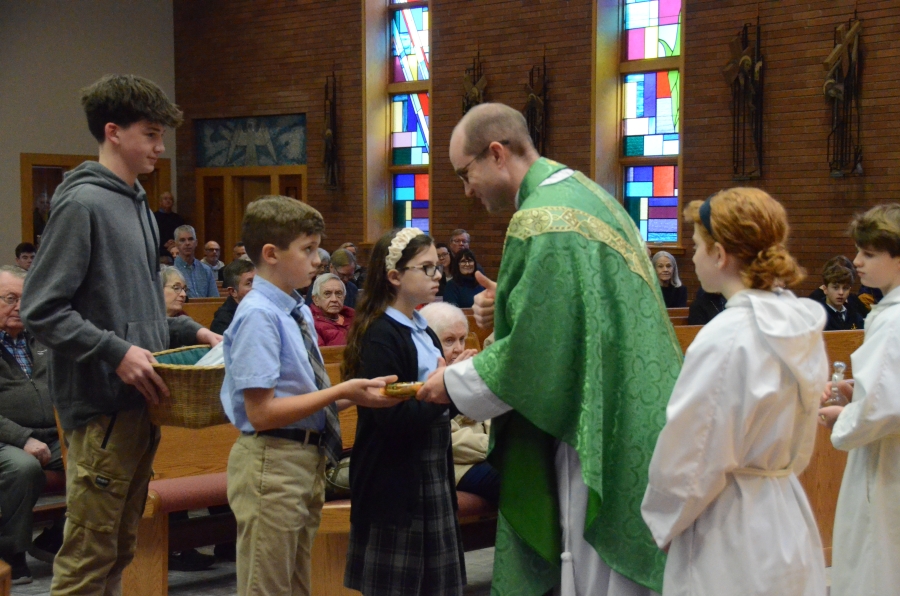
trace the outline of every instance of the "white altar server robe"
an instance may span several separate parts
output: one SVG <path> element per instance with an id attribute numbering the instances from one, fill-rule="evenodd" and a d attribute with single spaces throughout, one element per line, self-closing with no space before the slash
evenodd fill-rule
<path id="1" fill-rule="evenodd" d="M 836 422 L 831 437 L 834 447 L 849 452 L 838 500 L 834 528 L 831 596 L 882 596 L 900 594 L 900 287 L 892 291 L 873 307 L 866 320 L 864 344 L 851 356 L 854 384 L 852 403 L 846 406 Z"/>
<path id="2" fill-rule="evenodd" d="M 667 409 L 667 422 L 659 438 L 650 464 L 649 483 L 642 505 L 643 516 L 660 548 L 671 544 L 664 576 L 663 596 L 824 596 L 826 588 L 822 545 L 809 503 L 796 476 L 808 465 L 816 438 L 818 405 L 829 371 L 821 332 L 827 319 L 823 307 L 809 300 L 796 298 L 792 293 L 744 290 L 729 299 L 726 310 L 703 328 L 687 351 L 683 367 Z"/>

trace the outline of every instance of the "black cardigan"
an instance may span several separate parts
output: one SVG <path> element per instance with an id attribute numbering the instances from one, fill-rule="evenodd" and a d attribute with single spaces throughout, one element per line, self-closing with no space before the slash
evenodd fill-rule
<path id="1" fill-rule="evenodd" d="M 358 407 L 358 423 L 350 466 L 351 498 L 351 522 L 355 524 L 384 523 L 406 525 L 410 523 L 419 498 L 421 478 L 419 472 L 418 453 L 428 438 L 429 428 L 433 421 L 450 408 L 445 406 L 421 402 L 411 399 L 389 408 L 377 409 Z M 368 378 L 396 374 L 400 382 L 417 382 L 418 360 L 411 329 L 395 321 L 385 314 L 370 325 L 362 340 L 361 359 L 358 376 Z M 452 450 L 448 445 L 447 456 L 448 483 L 451 488 L 455 486 Z M 441 351 L 441 343 L 430 327 L 428 333 L 437 348 Z M 457 508 L 455 489 L 453 493 L 453 507 Z"/>

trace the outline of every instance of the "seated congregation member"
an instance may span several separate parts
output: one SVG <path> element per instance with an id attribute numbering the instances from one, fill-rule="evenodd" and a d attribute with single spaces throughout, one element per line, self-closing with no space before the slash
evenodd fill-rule
<path id="1" fill-rule="evenodd" d="M 658 251 L 651 260 L 655 270 L 665 303 L 667 308 L 687 307 L 687 289 L 682 283 L 678 274 L 677 262 L 671 254 L 665 251 Z"/>
<path id="2" fill-rule="evenodd" d="M 861 286 L 859 294 L 852 292 L 852 287 L 853 281 L 851 281 L 844 304 L 849 310 L 853 311 L 865 319 L 873 304 L 877 303 L 872 293 L 871 289 Z M 823 267 L 823 277 L 825 271 L 836 267 L 843 267 L 851 272 L 851 277 L 855 280 L 856 274 L 856 270 L 852 261 L 844 255 L 838 255 L 829 259 Z M 826 302 L 826 291 L 828 284 L 823 281 L 823 284 L 814 290 L 808 297 L 824 305 Z M 880 291 L 875 290 L 878 292 L 880 300 Z M 862 328 L 861 324 L 858 328 Z M 827 326 L 825 330 L 829 330 Z"/>
<path id="3" fill-rule="evenodd" d="M 219 259 L 221 255 L 221 247 L 216 241 L 208 241 L 204 247 L 204 253 L 203 262 L 211 268 L 215 276 L 218 281 L 223 281 L 222 274 L 222 270 L 226 265 Z"/>
<path id="4" fill-rule="evenodd" d="M 660 549 L 668 550 L 663 595 L 744 595 L 820 596 L 826 593 L 825 568 L 821 540 L 811 508 L 798 478 L 810 461 L 817 432 L 816 419 L 828 368 L 822 331 L 826 319 L 820 306 L 781 288 L 801 282 L 805 274 L 786 249 L 789 230 L 785 209 L 764 191 L 752 188 L 732 188 L 688 205 L 684 213 L 694 226 L 694 265 L 704 290 L 725 295 L 728 308 L 703 328 L 689 347 L 666 411 L 666 424 L 660 434 L 649 466 L 649 482 L 642 505 L 642 514 Z"/>
<path id="5" fill-rule="evenodd" d="M 825 308 L 827 319 L 825 331 L 860 329 L 864 328 L 864 317 L 857 309 L 857 305 L 850 300 L 852 286 L 854 282 L 854 269 L 832 259 L 826 265 L 823 271 L 823 286 L 821 290 L 822 299 L 818 300 Z"/>
<path id="6" fill-rule="evenodd" d="M 346 294 L 344 302 L 345 306 L 355 309 L 357 304 L 358 288 L 353 281 L 357 266 L 356 259 L 352 252 L 345 249 L 339 249 L 332 253 L 329 271 L 341 280 L 345 285 Z"/>
<path id="7" fill-rule="evenodd" d="M 264 196 L 247 205 L 242 226 L 242 237 L 252 261 L 258 266 L 252 291 L 241 301 L 224 339 L 225 377 L 220 396 L 225 412 L 241 433 L 230 453 L 227 469 L 227 495 L 237 523 L 237 591 L 240 596 L 251 594 L 281 595 L 310 593 L 312 542 L 320 521 L 324 497 L 325 457 L 337 463 L 342 453 L 337 408 L 355 404 L 370 407 L 395 405 L 396 401 L 381 395 L 380 389 L 397 378 L 355 379 L 331 387 L 314 335 L 312 315 L 295 288 L 309 285 L 319 263 L 317 248 L 325 225 L 320 213 L 303 202 L 281 196 Z"/>
<path id="8" fill-rule="evenodd" d="M 689 307 L 688 325 L 705 325 L 720 313 L 724 311 L 727 301 L 721 293 L 712 293 L 706 292 L 701 286 L 698 290 L 694 300 Z"/>
<path id="9" fill-rule="evenodd" d="M 238 241 L 233 248 L 233 260 L 243 259 L 244 260 L 249 260 L 246 253 L 246 249 L 244 244 L 242 241 Z"/>
<path id="10" fill-rule="evenodd" d="M 168 254 L 169 249 L 176 246 L 174 238 L 174 233 L 177 228 L 185 224 L 184 219 L 177 213 L 173 211 L 174 203 L 174 198 L 171 192 L 165 191 L 159 197 L 159 202 L 158 209 L 154 214 L 157 224 L 159 234 L 160 246 L 160 255 Z"/>
<path id="11" fill-rule="evenodd" d="M 154 158 L 163 152 L 165 127 L 179 125 L 183 114 L 153 82 L 134 75 L 107 75 L 81 92 L 89 130 L 98 143 L 98 161 L 87 161 L 69 172 L 54 194 L 52 211 L 42 237 L 42 245 L 24 285 L 21 316 L 29 332 L 50 350 L 48 367 L 54 404 L 68 440 L 67 509 L 63 543 L 54 561 L 52 594 L 121 594 L 122 573 L 134 558 L 137 530 L 144 507 L 161 430 L 151 422 L 146 405 L 168 394 L 168 388 L 152 367 L 152 353 L 166 349 L 173 330 L 186 342 L 217 344 L 217 336 L 184 317 L 166 319 L 163 293 L 158 277 L 156 226 L 146 206 L 146 194 L 136 178 L 154 171 Z"/>
<path id="12" fill-rule="evenodd" d="M 896 594 L 900 583 L 900 533 L 900 483 L 897 478 L 900 464 L 900 357 L 897 340 L 900 335 L 900 203 L 877 206 L 855 217 L 851 224 L 850 234 L 859 249 L 854 262 L 862 284 L 882 291 L 883 299 L 873 307 L 866 320 L 864 343 L 852 355 L 853 383 L 841 382 L 838 387 L 844 398 L 853 398 L 846 406 L 832 405 L 820 409 L 820 424 L 832 428 L 831 441 L 834 447 L 848 453 L 835 514 L 830 594 L 836 596 Z M 830 382 L 821 398 L 823 402 L 832 396 Z"/>
<path id="13" fill-rule="evenodd" d="M 62 521 L 43 532 L 32 546 L 32 512 L 45 484 L 44 469 L 62 470 L 63 466 L 47 376 L 48 349 L 38 343 L 24 328 L 19 311 L 26 271 L 16 266 L 0 266 L 0 509 L 2 516 L 0 523 L 0 558 L 10 564 L 12 585 L 31 583 L 32 575 L 26 561 L 26 549 L 41 560 L 51 562 L 62 542 Z"/>
<path id="14" fill-rule="evenodd" d="M 187 285 L 184 277 L 175 267 L 167 267 L 160 272 L 160 278 L 162 283 L 167 317 L 176 317 L 184 315 L 183 307 L 187 296 Z"/>
<path id="15" fill-rule="evenodd" d="M 344 305 L 345 293 L 345 284 L 335 274 L 327 273 L 317 277 L 311 289 L 312 298 L 314 304 L 310 307 L 313 315 L 319 346 L 335 346 L 346 345 L 348 333 L 354 317 L 355 310 Z"/>
<path id="16" fill-rule="evenodd" d="M 437 295 L 442 297 L 445 289 L 446 283 L 451 277 L 450 269 L 451 267 L 451 257 L 449 247 L 443 243 L 435 243 L 438 259 L 442 274 L 440 281 L 439 290 Z"/>
<path id="17" fill-rule="evenodd" d="M 351 504 L 351 529 L 344 586 L 361 592 L 365 596 L 420 594 L 460 595 L 465 584 L 465 564 L 458 520 L 450 431 L 451 409 L 445 405 L 428 404 L 411 397 L 385 409 L 358 408 L 358 426 L 350 468 Z M 437 367 L 442 354 L 441 342 L 415 307 L 433 301 L 438 287 L 437 255 L 431 238 L 415 228 L 403 228 L 383 235 L 373 248 L 364 292 L 344 355 L 342 378 L 394 375 L 402 382 L 424 381 Z"/>
<path id="18" fill-rule="evenodd" d="M 499 473 L 486 460 L 489 442 L 490 420 L 480 422 L 459 414 L 451 420 L 451 439 L 457 490 L 475 494 L 486 499 L 496 506 L 499 500 L 500 480 Z M 469 331 L 468 320 L 463 312 L 456 306 L 441 301 L 427 305 L 419 311 L 441 342 L 444 358 L 447 365 L 460 362 L 475 355 L 478 351 L 474 349 L 466 349 L 465 344 Z"/>
<path id="19" fill-rule="evenodd" d="M 16 246 L 15 251 L 16 265 L 27 272 L 30 268 L 35 257 L 36 249 L 34 245 L 27 242 L 23 242 Z"/>
<path id="20" fill-rule="evenodd" d="M 174 238 L 176 242 L 178 252 L 174 259 L 174 266 L 181 272 L 187 283 L 187 294 L 189 298 L 219 297 L 219 293 L 214 272 L 203 260 L 195 258 L 195 251 L 197 243 L 196 233 L 193 227 L 189 225 L 182 225 L 175 230 Z"/>
<path id="21" fill-rule="evenodd" d="M 451 261 L 451 279 L 445 285 L 443 297 L 445 302 L 452 304 L 461 308 L 472 308 L 475 296 L 484 290 L 475 277 L 477 262 L 471 250 L 462 248 Z"/>
<path id="22" fill-rule="evenodd" d="M 209 329 L 215 333 L 223 334 L 233 319 L 237 308 L 242 299 L 250 292 L 256 272 L 256 268 L 251 261 L 238 258 L 223 269 L 224 285 L 228 292 L 228 297 L 223 304 L 215 313 Z"/>
<path id="23" fill-rule="evenodd" d="M 359 259 L 358 250 L 355 244 L 351 242 L 346 242 L 340 245 L 339 249 L 345 249 L 352 254 L 357 263 L 356 270 L 352 279 L 357 288 L 361 288 L 364 284 L 366 273 L 366 268 L 359 263 Z"/>

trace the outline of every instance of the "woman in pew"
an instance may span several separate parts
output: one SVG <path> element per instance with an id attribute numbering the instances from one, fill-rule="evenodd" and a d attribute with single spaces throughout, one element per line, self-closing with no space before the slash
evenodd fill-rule
<path id="1" fill-rule="evenodd" d="M 663 587 L 665 596 L 745 596 L 823 596 L 826 588 L 822 545 L 809 503 L 797 477 L 809 463 L 815 441 L 817 409 L 828 369 L 822 333 L 826 317 L 820 305 L 780 288 L 800 282 L 805 275 L 786 249 L 788 227 L 785 210 L 765 192 L 745 187 L 721 191 L 704 202 L 694 201 L 684 211 L 694 226 L 694 264 L 704 290 L 722 293 L 728 300 L 725 310 L 702 329 L 686 353 L 684 365 L 667 408 L 667 423 L 660 435 L 649 468 L 649 483 L 642 506 L 643 516 L 660 548 L 668 550 Z"/>
<path id="2" fill-rule="evenodd" d="M 187 285 L 185 279 L 179 270 L 174 267 L 166 267 L 160 271 L 160 278 L 163 286 L 164 298 L 168 317 L 176 317 L 184 315 L 183 307 L 187 296 Z"/>
<path id="3" fill-rule="evenodd" d="M 483 497 L 497 507 L 499 499 L 500 481 L 499 472 L 486 460 L 489 444 L 490 420 L 479 422 L 460 414 L 451 420 L 451 438 L 457 490 L 474 494 Z M 469 331 L 468 321 L 462 310 L 448 303 L 436 302 L 421 308 L 420 313 L 426 320 L 441 342 L 445 361 L 449 365 L 472 357 L 479 351 L 472 349 L 465 349 L 465 344 Z"/>
<path id="4" fill-rule="evenodd" d="M 474 301 L 474 296 L 485 289 L 475 280 L 475 273 L 478 267 L 477 261 L 473 253 L 468 249 L 463 249 L 452 258 L 450 269 L 451 277 L 444 288 L 443 301 L 462 308 L 472 308 Z"/>
<path id="5" fill-rule="evenodd" d="M 358 424 L 350 470 L 351 486 L 351 530 L 344 584 L 369 596 L 385 594 L 460 595 L 466 580 L 461 536 L 456 511 L 455 479 L 451 449 L 450 419 L 457 413 L 447 406 L 425 403 L 412 398 L 381 410 L 358 407 Z M 413 227 L 387 233 L 374 246 L 364 289 L 344 354 L 342 375 L 345 379 L 370 375 L 396 375 L 400 382 L 425 381 L 442 357 L 441 342 L 415 307 L 433 301 L 439 285 L 438 258 L 432 239 Z"/>
<path id="6" fill-rule="evenodd" d="M 900 203 L 876 207 L 854 219 L 849 232 L 859 248 L 854 262 L 861 284 L 882 291 L 883 299 L 873 306 L 866 319 L 864 344 L 852 355 L 853 384 L 841 383 L 839 389 L 852 402 L 845 406 L 831 405 L 820 409 L 821 424 L 832 427 L 831 441 L 835 448 L 849 452 L 835 513 L 831 594 L 836 596 L 897 594 L 900 589 L 900 469 L 900 352 L 897 341 L 900 333 Z M 831 396 L 830 383 L 822 397 L 823 402 Z"/>
<path id="7" fill-rule="evenodd" d="M 687 307 L 687 289 L 681 282 L 678 272 L 677 264 L 674 257 L 669 253 L 665 251 L 659 251 L 651 258 L 664 299 L 667 308 Z"/>

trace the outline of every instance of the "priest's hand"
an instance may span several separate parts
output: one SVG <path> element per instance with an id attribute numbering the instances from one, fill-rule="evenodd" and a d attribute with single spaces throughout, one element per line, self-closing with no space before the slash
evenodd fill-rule
<path id="1" fill-rule="evenodd" d="M 447 368 L 443 364 L 430 374 L 422 388 L 420 388 L 416 395 L 416 399 L 429 403 L 442 404 L 450 404 L 451 402 L 444 383 L 444 372 Z"/>
<path id="2" fill-rule="evenodd" d="M 478 271 L 475 274 L 476 281 L 486 290 L 475 295 L 474 299 L 473 310 L 477 324 L 480 328 L 485 329 L 493 327 L 494 313 L 494 304 L 497 284 Z"/>

